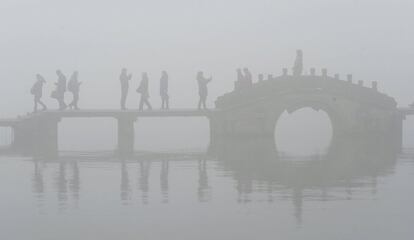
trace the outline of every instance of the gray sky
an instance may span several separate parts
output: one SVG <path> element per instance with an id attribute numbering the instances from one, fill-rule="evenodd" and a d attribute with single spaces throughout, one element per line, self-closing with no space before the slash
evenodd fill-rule
<path id="1" fill-rule="evenodd" d="M 161 70 L 166 69 L 170 74 L 171 105 L 179 107 L 192 107 L 196 105 L 196 92 L 195 73 L 200 69 L 213 76 L 210 103 L 218 96 L 232 89 L 236 67 L 248 66 L 255 76 L 260 72 L 279 74 L 283 66 L 291 67 L 296 49 L 301 48 L 304 52 L 305 67 L 328 68 L 330 74 L 339 73 L 343 76 L 348 73 L 353 73 L 356 80 L 378 81 L 380 90 L 396 98 L 399 103 L 404 105 L 414 100 L 413 88 L 414 70 L 412 66 L 414 34 L 413 21 L 414 2 L 406 0 L 385 1 L 381 0 L 258 0 L 251 1 L 231 0 L 121 1 L 91 1 L 79 0 L 65 1 L 3 0 L 0 6 L 0 41 L 1 55 L 0 76 L 2 101 L 0 107 L 3 115 L 13 115 L 32 110 L 32 103 L 29 91 L 36 73 L 41 73 L 47 79 L 46 102 L 53 108 L 57 104 L 48 97 L 56 79 L 55 70 L 60 69 L 68 76 L 74 70 L 80 71 L 80 80 L 84 82 L 81 91 L 81 108 L 117 108 L 119 104 L 119 75 L 121 67 L 125 66 L 134 74 L 129 101 L 130 108 L 138 105 L 138 95 L 134 92 L 143 70 L 149 72 L 151 100 L 156 107 L 159 103 L 158 84 Z"/>

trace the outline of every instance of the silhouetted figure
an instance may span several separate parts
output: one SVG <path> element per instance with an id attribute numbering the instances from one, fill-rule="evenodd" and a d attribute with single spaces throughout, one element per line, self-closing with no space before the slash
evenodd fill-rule
<path id="1" fill-rule="evenodd" d="M 57 70 L 56 73 L 58 75 L 58 79 L 56 83 L 55 82 L 56 88 L 52 93 L 52 98 L 55 98 L 58 102 L 59 106 L 59 110 L 65 110 L 67 107 L 66 103 L 65 105 L 64 97 L 66 90 L 66 82 L 67 82 L 66 78 L 63 73 L 59 70 Z"/>
<path id="2" fill-rule="evenodd" d="M 160 94 L 162 103 L 161 105 L 161 109 L 169 109 L 169 103 L 168 86 L 168 75 L 166 71 L 163 71 L 162 74 L 160 81 Z"/>
<path id="3" fill-rule="evenodd" d="M 414 102 L 408 106 L 412 107 L 410 108 L 414 108 Z"/>
<path id="4" fill-rule="evenodd" d="M 249 68 L 245 68 L 243 69 L 244 77 L 244 81 L 243 79 L 244 85 L 243 83 L 244 87 L 244 88 L 248 88 L 252 86 L 253 83 L 252 76 L 251 72 L 247 69 Z"/>
<path id="5" fill-rule="evenodd" d="M 298 76 L 302 75 L 303 69 L 303 55 L 302 50 L 297 50 L 296 55 L 296 57 L 293 68 L 293 74 L 294 76 Z"/>
<path id="6" fill-rule="evenodd" d="M 212 77 L 208 78 L 205 78 L 202 71 L 199 71 L 197 75 L 197 79 L 199 91 L 199 98 L 198 109 L 201 109 L 202 107 L 205 109 L 207 109 L 206 102 L 208 94 L 208 90 L 207 85 L 212 79 Z"/>
<path id="7" fill-rule="evenodd" d="M 31 89 L 31 94 L 35 95 L 34 96 L 34 112 L 36 113 L 38 110 L 38 105 L 39 103 L 42 107 L 42 111 L 46 110 L 47 108 L 45 104 L 41 101 L 41 98 L 43 94 L 43 87 L 46 82 L 43 77 L 39 74 L 36 75 L 37 80 L 34 84 Z"/>
<path id="8" fill-rule="evenodd" d="M 139 106 L 139 111 L 143 111 L 144 109 L 144 105 L 146 106 L 148 110 L 152 110 L 152 107 L 148 100 L 149 98 L 149 82 L 147 73 L 144 72 L 142 75 L 142 79 L 139 86 L 136 91 L 141 94 L 141 96 Z"/>
<path id="9" fill-rule="evenodd" d="M 259 74 L 258 77 L 258 81 L 260 82 L 264 81 L 264 75 L 263 74 Z"/>
<path id="10" fill-rule="evenodd" d="M 127 74 L 127 69 L 125 68 L 123 68 L 121 72 L 120 78 L 121 88 L 121 108 L 122 110 L 126 110 L 126 101 L 128 93 L 129 87 L 129 82 L 132 77 L 132 74 Z"/>
<path id="11" fill-rule="evenodd" d="M 79 110 L 78 105 L 79 97 L 79 93 L 81 82 L 78 81 L 78 73 L 76 70 L 72 75 L 68 83 L 68 89 L 73 95 L 73 99 L 71 103 L 69 104 L 69 108 L 72 109 Z"/>
<path id="12" fill-rule="evenodd" d="M 235 83 L 234 89 L 237 91 L 242 89 L 242 88 L 244 77 L 241 69 L 240 68 L 236 70 L 237 72 L 237 81 Z"/>

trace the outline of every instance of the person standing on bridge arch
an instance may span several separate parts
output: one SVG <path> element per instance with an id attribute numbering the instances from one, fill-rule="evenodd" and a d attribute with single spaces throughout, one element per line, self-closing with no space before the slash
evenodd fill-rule
<path id="1" fill-rule="evenodd" d="M 144 105 L 146 105 L 148 110 L 152 110 L 152 107 L 148 100 L 149 98 L 149 81 L 148 76 L 146 72 L 145 71 L 142 75 L 142 79 L 139 86 L 136 91 L 141 94 L 141 96 L 139 106 L 139 111 L 143 111 L 144 109 Z"/>
<path id="2" fill-rule="evenodd" d="M 162 71 L 162 75 L 160 81 L 160 94 L 162 103 L 161 105 L 161 109 L 169 109 L 169 103 L 168 86 L 168 75 L 166 71 Z"/>
<path id="3" fill-rule="evenodd" d="M 244 81 L 243 85 L 243 89 L 247 89 L 251 87 L 253 84 L 253 78 L 251 73 L 247 67 L 243 69 L 244 76 L 243 83 Z"/>
<path id="4" fill-rule="evenodd" d="M 35 114 L 38 110 L 38 105 L 39 103 L 42 107 L 42 111 L 48 110 L 45 104 L 41 101 L 41 98 L 43 94 L 43 87 L 46 82 L 43 77 L 39 74 L 36 75 L 37 80 L 34 84 L 31 89 L 31 94 L 35 95 L 34 96 L 34 112 Z"/>
<path id="5" fill-rule="evenodd" d="M 197 78 L 199 93 L 199 99 L 198 108 L 200 111 L 202 107 L 205 109 L 207 109 L 206 102 L 208 94 L 208 90 L 207 85 L 212 79 L 212 77 L 208 78 L 204 78 L 202 70 L 197 73 Z"/>
<path id="6" fill-rule="evenodd" d="M 129 82 L 132 77 L 132 74 L 127 74 L 127 69 L 125 68 L 123 68 L 121 72 L 121 74 L 119 78 L 120 79 L 121 89 L 121 99 L 120 103 L 121 107 L 122 110 L 126 110 L 126 101 L 128 93 L 129 87 Z"/>
<path id="7" fill-rule="evenodd" d="M 52 95 L 51 97 L 56 99 L 58 102 L 59 106 L 59 110 L 64 110 L 68 107 L 67 106 L 64 100 L 64 96 L 66 91 L 66 81 L 67 83 L 66 76 L 59 70 L 57 70 L 56 73 L 58 75 L 58 79 L 56 83 L 55 82 L 56 88 L 52 93 Z"/>
<path id="8" fill-rule="evenodd" d="M 303 54 L 302 50 L 297 50 L 296 53 L 296 57 L 293 68 L 292 68 L 294 77 L 295 76 L 299 76 L 302 75 L 303 69 Z"/>
<path id="9" fill-rule="evenodd" d="M 78 73 L 76 70 L 72 75 L 68 83 L 68 89 L 73 95 L 73 99 L 71 103 L 69 104 L 69 108 L 72 109 L 79 110 L 78 105 L 79 98 L 79 94 L 81 82 L 78 81 Z"/>

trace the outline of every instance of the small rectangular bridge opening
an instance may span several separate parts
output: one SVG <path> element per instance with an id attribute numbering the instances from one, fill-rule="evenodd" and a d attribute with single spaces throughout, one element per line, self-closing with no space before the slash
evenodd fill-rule
<path id="1" fill-rule="evenodd" d="M 197 151 L 205 151 L 207 148 L 210 141 L 209 120 L 205 117 L 178 117 L 160 118 L 154 117 L 156 118 L 138 118 L 135 124 L 135 150 L 140 151 L 178 151 L 182 150 Z"/>
<path id="2" fill-rule="evenodd" d="M 0 149 L 5 149 L 10 148 L 14 140 L 14 133 L 12 128 L 10 127 L 0 127 Z"/>
<path id="3" fill-rule="evenodd" d="M 96 119 L 92 118 L 63 118 L 58 125 L 58 147 L 59 151 L 80 152 L 112 151 L 117 148 L 117 121 L 113 118 L 100 118 Z"/>

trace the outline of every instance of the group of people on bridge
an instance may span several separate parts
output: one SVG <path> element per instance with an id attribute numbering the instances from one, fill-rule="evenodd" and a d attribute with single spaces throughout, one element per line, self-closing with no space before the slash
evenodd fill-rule
<path id="1" fill-rule="evenodd" d="M 55 84 L 55 90 L 52 90 L 51 97 L 57 100 L 59 106 L 59 110 L 63 111 L 69 107 L 69 109 L 79 110 L 78 104 L 79 100 L 79 94 L 81 82 L 78 79 L 78 72 L 76 71 L 72 74 L 68 83 L 66 77 L 59 69 L 56 72 L 58 78 Z M 145 71 L 142 75 L 141 82 L 135 92 L 140 93 L 139 111 L 148 110 L 152 110 L 152 106 L 149 101 L 149 80 L 148 75 Z M 41 112 L 47 110 L 47 107 L 41 99 L 43 95 L 43 88 L 46 82 L 43 76 L 37 73 L 36 77 L 36 81 L 31 89 L 31 94 L 34 95 L 34 112 L 39 112 L 38 105 L 42 106 Z M 198 109 L 207 109 L 208 83 L 212 81 L 212 77 L 208 78 L 205 77 L 203 71 L 198 71 L 196 78 L 198 84 L 199 96 Z M 120 104 L 121 110 L 126 110 L 126 103 L 129 91 L 129 82 L 132 78 L 132 74 L 128 73 L 127 69 L 123 68 L 119 77 L 121 88 L 121 99 Z M 168 110 L 170 106 L 169 101 L 170 98 L 168 90 L 169 84 L 169 77 L 167 71 L 162 71 L 160 81 L 161 109 Z M 65 102 L 65 94 L 67 91 L 71 92 L 73 96 L 72 101 L 68 106 Z"/>
<path id="2" fill-rule="evenodd" d="M 51 97 L 57 100 L 59 105 L 59 110 L 64 110 L 69 107 L 71 109 L 79 110 L 78 104 L 79 98 L 79 94 L 81 82 L 78 81 L 78 72 L 76 71 L 72 74 L 68 83 L 66 76 L 58 69 L 56 72 L 58 79 L 55 85 L 55 90 L 52 90 Z M 43 76 L 37 73 L 36 77 L 36 81 L 32 87 L 31 92 L 34 96 L 34 112 L 38 112 L 38 105 L 42 105 L 42 111 L 48 110 L 46 106 L 41 99 L 43 94 L 43 87 L 46 82 Z M 72 101 L 68 106 L 65 102 L 64 96 L 66 91 L 71 92 L 73 96 Z"/>

